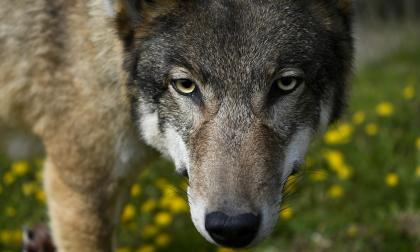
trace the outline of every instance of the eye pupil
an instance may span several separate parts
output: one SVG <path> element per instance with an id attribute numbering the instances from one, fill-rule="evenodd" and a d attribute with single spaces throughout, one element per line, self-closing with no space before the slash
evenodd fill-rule
<path id="1" fill-rule="evenodd" d="M 283 85 L 284 86 L 290 86 L 295 79 L 292 77 L 283 77 L 282 79 L 281 77 L 281 81 Z"/>
<path id="2" fill-rule="evenodd" d="M 179 82 L 181 83 L 180 84 L 184 87 L 182 88 L 189 89 L 193 86 L 193 85 L 192 81 L 188 80 L 183 80 Z"/>

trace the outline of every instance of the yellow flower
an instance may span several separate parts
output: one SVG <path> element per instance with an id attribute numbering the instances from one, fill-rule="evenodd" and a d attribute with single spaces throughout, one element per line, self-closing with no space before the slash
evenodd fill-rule
<path id="1" fill-rule="evenodd" d="M 40 190 L 39 189 L 36 193 L 36 197 L 39 202 L 41 203 L 45 203 L 46 201 L 46 197 L 44 191 Z"/>
<path id="2" fill-rule="evenodd" d="M 42 182 L 43 180 L 43 172 L 42 171 L 38 171 L 36 174 L 36 179 L 38 182 Z"/>
<path id="3" fill-rule="evenodd" d="M 324 153 L 324 157 L 331 168 L 334 170 L 344 165 L 344 159 L 342 153 L 338 151 L 334 150 L 329 150 Z"/>
<path id="4" fill-rule="evenodd" d="M 12 217 L 16 216 L 16 209 L 13 207 L 8 207 L 5 209 L 5 213 L 7 217 Z"/>
<path id="5" fill-rule="evenodd" d="M 20 245 L 22 241 L 22 231 L 20 230 L 14 230 L 12 233 L 12 238 L 14 243 Z"/>
<path id="6" fill-rule="evenodd" d="M 336 144 L 340 142 L 341 140 L 340 136 L 338 131 L 333 129 L 331 129 L 327 131 L 324 136 L 324 141 L 328 144 Z"/>
<path id="7" fill-rule="evenodd" d="M 135 217 L 135 208 L 132 204 L 128 204 L 124 207 L 123 212 L 121 218 L 123 222 L 127 222 L 131 220 Z"/>
<path id="8" fill-rule="evenodd" d="M 185 191 L 189 190 L 188 189 L 188 182 L 186 181 L 182 181 L 180 185 L 181 188 Z"/>
<path id="9" fill-rule="evenodd" d="M 414 98 L 416 91 L 414 87 L 414 85 L 407 85 L 403 90 L 403 96 L 406 100 L 410 100 Z"/>
<path id="10" fill-rule="evenodd" d="M 397 186 L 399 182 L 399 178 L 397 174 L 394 172 L 390 172 L 392 173 L 388 173 L 385 178 L 385 182 L 389 187 L 393 187 Z"/>
<path id="11" fill-rule="evenodd" d="M 14 173 L 8 172 L 4 174 L 3 180 L 5 184 L 5 185 L 9 185 L 13 183 L 15 180 L 15 176 L 12 174 Z"/>
<path id="12" fill-rule="evenodd" d="M 327 194 L 328 192 L 329 197 L 333 198 L 334 199 L 341 198 L 343 196 L 344 192 L 343 188 L 339 185 L 334 185 L 329 188 Z"/>
<path id="13" fill-rule="evenodd" d="M 146 238 L 149 238 L 156 235 L 157 234 L 159 230 L 157 229 L 159 228 L 153 225 L 148 225 L 144 227 L 141 231 L 141 235 Z"/>
<path id="14" fill-rule="evenodd" d="M 348 123 L 341 123 L 336 126 L 336 128 L 331 128 L 333 129 L 328 130 L 324 136 L 324 141 L 328 144 L 344 144 L 349 142 L 353 131 L 353 127 Z"/>
<path id="15" fill-rule="evenodd" d="M 155 209 L 157 205 L 156 200 L 152 199 L 149 199 L 147 200 L 143 203 L 141 207 L 141 211 L 144 213 L 149 213 Z"/>
<path id="16" fill-rule="evenodd" d="M 141 191 L 141 186 L 138 184 L 134 184 L 131 188 L 131 195 L 132 197 L 136 197 L 140 195 Z"/>
<path id="17" fill-rule="evenodd" d="M 136 250 L 136 252 L 153 252 L 155 251 L 155 247 L 151 245 L 145 245 Z"/>
<path id="18" fill-rule="evenodd" d="M 293 210 L 290 206 L 286 206 L 281 210 L 280 214 L 280 218 L 286 220 L 288 220 L 292 218 L 293 216 Z"/>
<path id="19" fill-rule="evenodd" d="M 382 102 L 378 104 L 376 108 L 376 112 L 379 116 L 383 117 L 387 117 L 392 115 L 394 112 L 394 108 L 392 104 L 388 102 Z"/>
<path id="20" fill-rule="evenodd" d="M 417 150 L 420 150 L 420 137 L 417 137 L 416 141 L 416 145 L 415 143 Z"/>
<path id="21" fill-rule="evenodd" d="M 188 212 L 188 205 L 184 199 L 178 196 L 175 196 L 171 201 L 169 205 L 169 209 L 174 213 Z"/>
<path id="22" fill-rule="evenodd" d="M 418 167 L 417 165 L 416 172 L 416 177 L 419 178 L 420 178 L 420 164 Z"/>
<path id="23" fill-rule="evenodd" d="M 358 234 L 359 230 L 357 226 L 358 225 L 352 224 L 350 224 L 347 229 L 347 235 L 350 237 L 354 237 Z"/>
<path id="24" fill-rule="evenodd" d="M 11 233 L 7 230 L 3 230 L 1 231 L 0 232 L 0 239 L 1 243 L 5 244 L 9 244 L 11 242 L 12 238 L 13 238 Z"/>
<path id="25" fill-rule="evenodd" d="M 33 194 L 37 191 L 37 187 L 35 183 L 31 182 L 29 183 L 25 183 L 23 184 L 21 189 L 22 189 L 23 194 L 28 197 L 29 196 Z"/>
<path id="26" fill-rule="evenodd" d="M 162 178 L 158 178 L 155 182 L 155 186 L 161 189 L 165 188 L 169 183 L 166 179 Z"/>
<path id="27" fill-rule="evenodd" d="M 370 136 L 372 136 L 376 135 L 378 131 L 378 127 L 377 124 L 373 123 L 368 123 L 370 124 L 366 125 L 365 130 L 366 134 Z"/>
<path id="28" fill-rule="evenodd" d="M 319 182 L 325 181 L 326 180 L 328 175 L 326 171 L 323 169 L 319 169 L 314 171 L 313 172 L 310 177 L 312 181 Z"/>
<path id="29" fill-rule="evenodd" d="M 346 165 L 342 165 L 344 166 L 341 166 L 336 170 L 337 174 L 340 179 L 344 180 L 348 179 L 351 175 L 351 168 Z"/>
<path id="30" fill-rule="evenodd" d="M 156 245 L 156 246 L 161 247 L 167 247 L 171 241 L 171 237 L 167 234 L 163 233 L 164 234 L 159 234 L 155 239 L 154 241 Z"/>
<path id="31" fill-rule="evenodd" d="M 25 161 L 18 161 L 14 163 L 13 163 L 11 169 L 13 174 L 17 176 L 21 176 L 27 173 L 29 169 L 29 164 Z"/>
<path id="32" fill-rule="evenodd" d="M 119 248 L 115 251 L 118 252 L 130 252 L 132 251 L 128 248 Z"/>
<path id="33" fill-rule="evenodd" d="M 289 176 L 285 184 L 284 189 L 285 194 L 287 194 L 295 192 L 296 190 L 297 179 L 295 175 L 290 175 L 292 176 Z"/>
<path id="34" fill-rule="evenodd" d="M 156 224 L 159 226 L 165 226 L 169 225 L 172 221 L 173 219 L 171 215 L 167 212 L 160 212 L 156 214 L 154 219 Z"/>
<path id="35" fill-rule="evenodd" d="M 362 124 L 365 120 L 366 116 L 364 112 L 362 111 L 358 111 L 353 115 L 352 120 L 354 124 L 358 125 Z"/>

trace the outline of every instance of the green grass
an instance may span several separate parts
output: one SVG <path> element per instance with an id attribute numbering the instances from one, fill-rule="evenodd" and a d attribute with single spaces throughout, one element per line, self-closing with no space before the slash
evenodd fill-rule
<path id="1" fill-rule="evenodd" d="M 420 166 L 420 152 L 415 142 L 420 136 L 420 49 L 418 45 L 406 48 L 363 68 L 355 74 L 349 108 L 342 120 L 330 130 L 336 136 L 335 143 L 320 138 L 312 144 L 304 170 L 296 179 L 296 186 L 291 181 L 284 205 L 288 207 L 283 212 L 274 234 L 253 251 L 416 251 L 420 251 L 420 198 L 420 174 L 416 175 L 416 168 Z M 137 183 L 141 185 L 141 193 L 130 198 L 123 223 L 118 232 L 120 251 L 146 251 L 147 246 L 160 251 L 214 251 L 218 249 L 209 244 L 195 231 L 185 205 L 175 206 L 168 202 L 174 202 L 185 196 L 179 190 L 169 188 L 169 182 L 181 189 L 183 181 L 174 174 L 172 165 L 160 159 L 139 176 Z M 29 170 L 19 173 L 19 166 L 14 165 L 5 157 L 0 155 L 0 251 L 20 251 L 20 229 L 24 226 L 46 221 L 39 173 L 42 161 L 28 159 Z M 334 151 L 342 155 L 345 163 L 333 166 L 327 161 L 328 151 Z M 393 113 L 385 117 L 378 116 L 377 105 L 384 102 L 393 107 Z M 407 86 L 412 86 L 418 93 L 411 99 L 404 98 L 403 91 Z M 365 114 L 365 121 L 354 123 L 353 116 L 357 111 Z M 365 128 L 372 123 L 378 127 L 377 134 L 368 135 Z M 144 203 L 151 199 L 155 201 L 157 207 L 144 210 Z M 397 183 L 386 182 L 386 178 L 397 179 Z M 161 225 L 156 224 L 158 214 Z M 169 243 L 165 244 L 165 238 L 169 238 Z M 340 131 L 343 125 L 348 129 Z M 170 217 L 166 222 L 164 216 Z M 144 234 L 147 229 L 150 234 Z"/>

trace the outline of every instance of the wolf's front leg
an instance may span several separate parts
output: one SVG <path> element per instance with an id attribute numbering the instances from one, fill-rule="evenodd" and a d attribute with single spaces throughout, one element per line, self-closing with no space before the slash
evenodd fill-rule
<path id="1" fill-rule="evenodd" d="M 91 180 L 89 186 L 75 186 L 72 182 L 73 178 L 63 176 L 58 170 L 60 167 L 48 160 L 45 168 L 44 177 L 45 188 L 47 195 L 49 214 L 54 242 L 59 252 L 100 252 L 113 251 L 115 238 L 114 233 L 119 213 L 118 201 L 121 199 L 122 187 L 112 180 L 96 181 L 93 185 Z M 83 174 L 73 176 L 81 176 L 77 179 L 83 180 Z M 80 167 L 75 170 L 82 171 Z M 97 177 L 102 177 L 99 173 Z"/>

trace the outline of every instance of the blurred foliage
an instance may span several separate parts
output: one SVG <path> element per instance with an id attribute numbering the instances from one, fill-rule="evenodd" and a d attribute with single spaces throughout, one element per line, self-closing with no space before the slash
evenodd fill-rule
<path id="1" fill-rule="evenodd" d="M 420 46 L 406 49 L 363 68 L 355 74 L 352 95 L 347 114 L 312 145 L 302 172 L 290 178 L 285 189 L 285 200 L 279 215 L 280 221 L 272 236 L 252 251 L 420 251 L 420 94 Z M 227 249 L 218 248 L 206 242 L 192 226 L 185 197 L 186 181 L 175 175 L 173 166 L 166 160 L 158 160 L 140 174 L 130 191 L 130 198 L 124 208 L 118 233 L 119 252 L 190 251 L 231 251 Z M 13 162 L 0 154 L 0 251 L 20 251 L 22 226 L 46 221 L 45 208 L 45 197 L 41 185 L 41 173 L 42 159 Z"/>
<path id="2" fill-rule="evenodd" d="M 398 1 L 392 0 L 371 0 L 367 1 L 363 0 L 355 0 L 355 7 L 358 18 L 364 21 L 401 21 L 407 19 L 420 19 L 420 1 L 416 0 L 402 0 Z"/>

